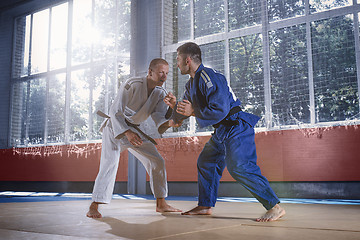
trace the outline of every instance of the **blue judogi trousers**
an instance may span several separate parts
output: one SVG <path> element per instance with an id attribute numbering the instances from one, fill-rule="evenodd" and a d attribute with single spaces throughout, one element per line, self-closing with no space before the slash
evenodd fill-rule
<path id="1" fill-rule="evenodd" d="M 229 126 L 221 125 L 216 129 L 211 138 L 207 143 L 199 156 L 197 165 L 198 169 L 198 177 L 199 197 L 198 206 L 214 207 L 216 202 L 219 183 L 221 177 L 224 169 L 227 166 L 228 171 L 235 180 L 240 183 L 268 210 L 272 208 L 280 202 L 276 195 L 270 186 L 268 180 L 263 176 L 257 163 L 256 147 L 254 137 L 255 136 L 254 129 L 246 122 L 240 119 L 239 125 Z"/>

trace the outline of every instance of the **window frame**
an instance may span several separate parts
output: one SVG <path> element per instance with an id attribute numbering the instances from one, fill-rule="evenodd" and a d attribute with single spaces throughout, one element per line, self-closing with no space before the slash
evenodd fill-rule
<path id="1" fill-rule="evenodd" d="M 345 120 L 341 121 L 316 122 L 316 113 L 313 68 L 311 33 L 311 23 L 320 20 L 333 18 L 338 16 L 353 15 L 354 38 L 357 74 L 357 85 L 358 96 L 360 96 L 360 51 L 355 49 L 360 49 L 359 36 L 360 3 L 355 0 L 352 1 L 352 5 L 348 6 L 338 7 L 329 10 L 310 13 L 310 7 L 309 0 L 304 0 L 305 10 L 304 15 L 278 20 L 269 20 L 268 12 L 269 4 L 268 0 L 261 0 L 261 24 L 234 30 L 229 30 L 228 4 L 228 0 L 224 0 L 225 26 L 225 31 L 221 33 L 211 34 L 196 38 L 194 36 L 194 0 L 190 0 L 190 11 L 189 13 L 191 25 L 191 31 L 190 38 L 187 40 L 166 45 L 164 29 L 165 22 L 164 13 L 162 17 L 162 56 L 164 59 L 166 54 L 176 53 L 176 49 L 185 42 L 190 41 L 194 42 L 200 45 L 221 41 L 225 41 L 225 70 L 224 74 L 230 85 L 229 40 L 255 34 L 261 34 L 263 38 L 263 58 L 265 110 L 265 127 L 256 127 L 256 132 L 290 129 L 328 127 L 340 125 L 360 124 L 360 118 L 348 121 Z M 308 67 L 309 95 L 310 124 L 304 123 L 300 125 L 289 125 L 273 126 L 271 98 L 270 54 L 269 32 L 278 29 L 294 26 L 301 24 L 306 24 L 306 30 L 307 55 Z M 190 122 L 189 131 L 183 132 L 168 132 L 164 135 L 170 137 L 181 135 L 208 135 L 211 133 L 197 132 L 196 130 L 194 117 L 190 117 Z M 165 2 L 168 0 L 162 0 L 163 12 L 165 9 Z M 171 87 L 173 84 L 166 83 Z M 358 109 L 360 110 L 360 100 Z"/>
<path id="2" fill-rule="evenodd" d="M 60 1 L 41 8 L 38 8 L 14 18 L 13 33 L 14 31 L 12 54 L 12 67 L 10 85 L 11 92 L 10 109 L 9 120 L 10 118 L 8 145 L 15 147 L 44 146 L 71 144 L 94 143 L 101 142 L 101 139 L 94 139 L 95 131 L 93 124 L 93 91 L 95 87 L 93 84 L 96 75 L 93 72 L 91 76 L 92 79 L 89 84 L 88 121 L 87 139 L 79 141 L 72 141 L 70 136 L 71 126 L 70 112 L 71 102 L 71 76 L 74 71 L 84 69 L 82 70 L 90 69 L 94 66 L 100 66 L 105 76 L 103 80 L 105 89 L 114 88 L 112 84 L 113 82 L 117 85 L 114 90 L 114 94 L 117 94 L 118 79 L 112 81 L 109 70 L 113 65 L 113 75 L 118 76 L 118 64 L 126 60 L 126 67 L 130 69 L 130 56 L 125 56 L 117 51 L 115 51 L 110 55 L 95 60 L 91 57 L 91 61 L 80 64 L 72 64 L 71 58 L 72 52 L 72 37 L 73 15 L 73 8 L 74 0 L 68 0 L 66 1 Z M 45 79 L 46 83 L 45 116 L 43 143 L 39 144 L 33 144 L 25 139 L 21 139 L 22 144 L 16 145 L 16 139 L 13 139 L 13 117 L 14 98 L 13 100 L 14 85 L 18 83 L 24 82 L 28 84 L 37 79 Z M 15 56 L 19 50 L 17 50 L 17 20 L 23 18 L 30 17 L 30 44 L 26 42 L 24 31 L 23 47 L 29 44 L 29 60 L 31 57 L 31 45 L 33 21 L 32 21 L 34 14 L 45 10 L 49 10 L 49 24 L 47 58 L 47 66 L 46 71 L 34 73 L 31 73 L 31 68 L 28 62 L 28 69 L 26 74 L 19 73 L 16 66 Z M 50 79 L 54 78 L 59 74 L 65 74 L 65 93 L 64 140 L 60 142 L 48 142 L 48 105 L 49 83 Z M 52 9 L 63 4 L 67 4 L 67 28 L 66 51 L 66 66 L 61 68 L 53 69 L 50 68 L 50 55 L 51 27 Z M 104 105 L 107 112 L 109 108 L 111 96 L 106 91 Z M 116 14 L 115 24 L 119 22 L 118 16 L 120 9 L 118 1 L 114 1 L 114 6 Z M 90 0 L 92 7 L 92 12 L 91 16 L 92 22 L 95 16 L 94 11 L 95 0 Z M 115 31 L 115 39 L 118 39 L 120 32 L 117 28 Z M 118 49 L 119 45 L 118 41 L 115 41 L 115 49 Z M 24 55 L 21 60 L 25 66 Z M 123 75 L 128 77 L 129 73 Z M 130 54 L 130 47 L 128 51 Z"/>

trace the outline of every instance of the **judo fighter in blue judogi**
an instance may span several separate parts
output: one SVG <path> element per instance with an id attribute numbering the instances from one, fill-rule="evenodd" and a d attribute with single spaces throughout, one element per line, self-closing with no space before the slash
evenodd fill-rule
<path id="1" fill-rule="evenodd" d="M 216 202 L 218 187 L 223 171 L 226 166 L 231 176 L 245 187 L 268 211 L 256 221 L 273 221 L 283 216 L 285 211 L 279 204 L 279 200 L 269 184 L 268 180 L 262 175 L 257 163 L 256 147 L 254 139 L 254 125 L 260 120 L 258 116 L 241 111 L 241 102 L 235 97 L 224 76 L 210 68 L 204 67 L 201 58 L 201 50 L 197 44 L 189 42 L 182 45 L 177 49 L 177 65 L 183 75 L 189 74 L 190 78 L 185 87 L 185 92 L 182 101 L 176 101 L 176 97 L 170 92 L 164 100 L 173 110 L 170 123 L 179 125 L 186 117 L 195 116 L 197 123 L 200 128 L 212 125 L 215 129 L 211 138 L 206 144 L 198 158 L 198 183 L 199 193 L 198 206 L 182 214 L 187 215 L 210 215 Z"/>

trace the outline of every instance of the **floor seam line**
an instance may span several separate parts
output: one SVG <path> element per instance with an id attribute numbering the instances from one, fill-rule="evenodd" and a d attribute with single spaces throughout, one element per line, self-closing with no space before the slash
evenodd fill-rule
<path id="1" fill-rule="evenodd" d="M 51 233 L 41 232 L 37 231 L 27 230 L 16 229 L 6 228 L 0 228 L 0 230 L 6 230 L 19 232 L 28 233 L 33 233 L 40 234 L 53 235 L 69 237 L 83 238 L 85 237 L 83 236 L 77 236 L 65 234 L 61 234 L 55 233 L 57 234 Z M 87 236 L 84 238 L 89 238 L 88 236 Z M 109 239 L 113 239 L 111 238 L 106 238 Z M 90 238 L 92 239 L 93 239 L 91 236 Z M 99 238 L 95 238 L 94 239 L 98 239 Z"/>
<path id="2" fill-rule="evenodd" d="M 164 236 L 158 237 L 147 239 L 148 240 L 153 240 L 162 239 L 170 237 L 174 237 L 178 236 L 191 234 L 200 232 L 204 232 L 212 230 L 218 230 L 227 228 L 236 227 L 242 226 L 244 224 L 237 224 L 235 225 L 227 226 L 215 228 L 206 229 L 195 231 L 186 232 L 182 233 L 175 234 Z"/>
<path id="3" fill-rule="evenodd" d="M 292 227 L 278 226 L 274 226 L 258 225 L 246 224 L 242 224 L 242 226 L 262 227 L 267 227 L 271 228 L 272 227 L 277 228 L 294 229 L 314 230 L 331 231 L 351 232 L 356 232 L 354 233 L 360 232 L 359 230 L 352 230 L 338 229 L 320 228 L 315 228 L 297 227 Z"/>

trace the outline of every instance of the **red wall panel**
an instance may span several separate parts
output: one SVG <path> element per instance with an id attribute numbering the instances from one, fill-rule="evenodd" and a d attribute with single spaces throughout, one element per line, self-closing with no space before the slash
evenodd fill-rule
<path id="1" fill-rule="evenodd" d="M 101 144 L 81 144 L 77 145 L 52 146 L 29 148 L 21 148 L 0 150 L 0 162 L 2 166 L 0 169 L 0 181 L 94 181 L 98 172 L 101 152 Z M 117 177 L 117 181 L 127 181 L 127 150 L 120 158 L 119 166 Z"/>
<path id="2" fill-rule="evenodd" d="M 264 175 L 271 181 L 360 181 L 360 126 L 337 126 L 339 127 L 293 130 L 285 130 L 256 133 L 255 140 L 257 145 L 258 163 Z M 0 181 L 94 181 L 98 171 L 101 151 L 101 143 L 90 144 L 10 149 L 0 150 Z M 166 162 L 168 181 L 197 181 L 197 170 L 196 166 L 197 158 L 210 136 L 202 136 L 200 137 L 186 137 L 157 139 L 159 144 L 157 148 L 164 158 Z M 127 181 L 127 152 L 123 153 L 120 159 L 117 181 Z M 234 181 L 226 170 L 223 175 L 222 181 Z"/>

